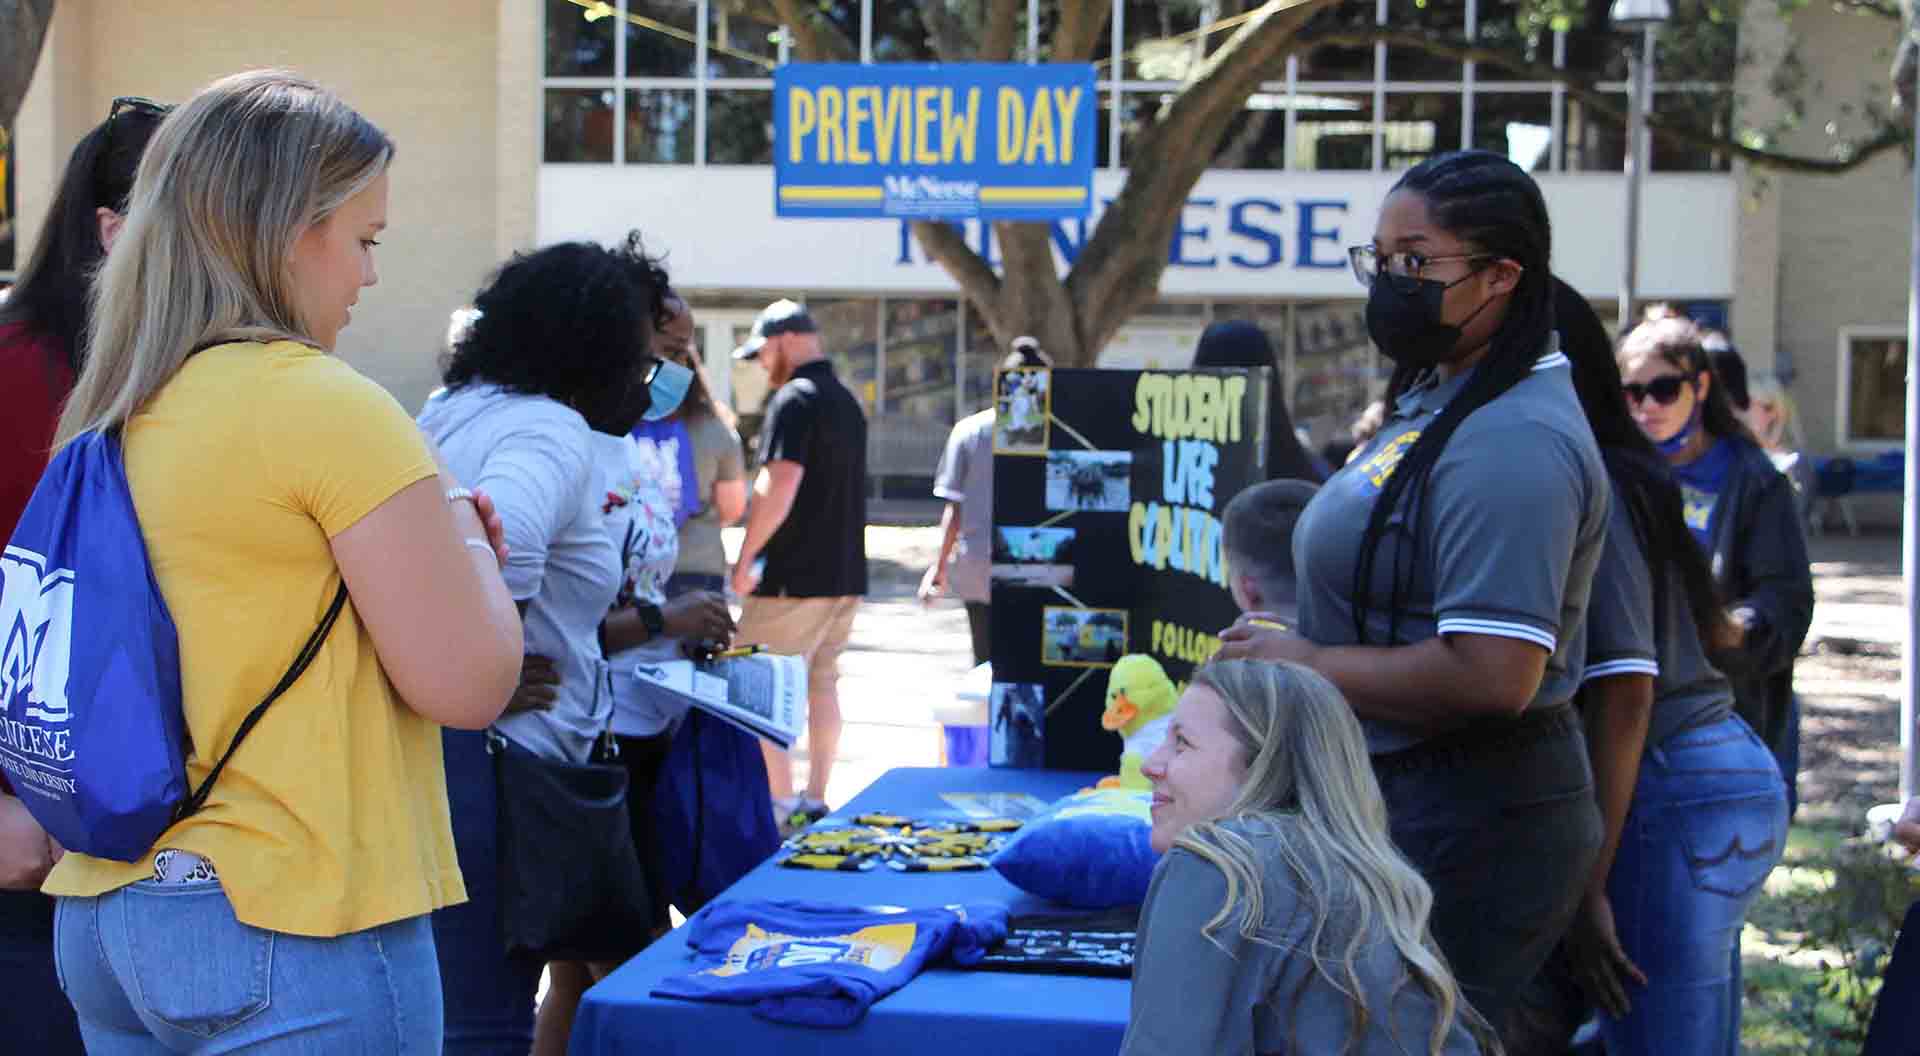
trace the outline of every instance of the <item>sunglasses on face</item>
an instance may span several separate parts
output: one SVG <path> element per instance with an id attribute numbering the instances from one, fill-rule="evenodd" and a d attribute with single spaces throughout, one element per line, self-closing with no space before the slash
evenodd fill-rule
<path id="1" fill-rule="evenodd" d="M 1621 389 L 1630 404 L 1636 404 L 1650 398 L 1658 405 L 1667 406 L 1676 402 L 1682 392 L 1690 387 L 1690 381 L 1685 375 L 1663 375 L 1645 384 L 1637 383 L 1624 383 Z"/>

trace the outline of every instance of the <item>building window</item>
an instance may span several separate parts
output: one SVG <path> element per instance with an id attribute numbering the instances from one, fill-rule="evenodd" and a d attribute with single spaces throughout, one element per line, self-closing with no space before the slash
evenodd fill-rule
<path id="1" fill-rule="evenodd" d="M 1464 144 L 1504 154 L 1530 170 L 1619 171 L 1626 147 L 1621 122 L 1584 105 L 1534 70 L 1441 58 L 1415 48 L 1321 46 L 1277 58 L 1213 152 L 1215 169 L 1394 172 Z M 555 163 L 765 165 L 772 162 L 771 75 L 789 51 L 772 5 L 733 0 L 545 0 L 546 161 Z M 1096 148 L 1102 167 L 1126 166 L 1166 101 L 1230 32 L 1200 33 L 1201 29 L 1251 8 L 1251 0 L 1112 0 L 1126 51 L 1115 69 L 1108 30 L 1097 35 L 1093 59 L 1099 66 Z M 1625 111 L 1626 56 L 1639 38 L 1609 28 L 1549 30 L 1527 0 L 1381 0 L 1379 24 L 1512 50 L 1533 66 L 1576 70 Z M 1662 30 L 1655 70 L 1657 110 L 1722 135 L 1731 127 L 1731 77 L 1738 44 L 1732 19 Z M 809 6 L 849 42 L 869 41 L 874 62 L 933 62 L 934 34 L 917 4 L 884 0 L 814 0 Z M 1728 171 L 1729 155 L 1660 140 L 1651 154 L 1654 171 Z M 1057 18 L 1052 5 L 1043 5 L 1042 59 Z M 1375 22 L 1373 10 L 1355 7 L 1342 24 Z M 1108 157 L 1117 109 L 1119 157 Z"/>
<path id="2" fill-rule="evenodd" d="M 1858 327 L 1842 329 L 1839 344 L 1838 439 L 1843 447 L 1889 447 L 1903 444 L 1908 347 L 1904 329 L 1893 327 Z"/>

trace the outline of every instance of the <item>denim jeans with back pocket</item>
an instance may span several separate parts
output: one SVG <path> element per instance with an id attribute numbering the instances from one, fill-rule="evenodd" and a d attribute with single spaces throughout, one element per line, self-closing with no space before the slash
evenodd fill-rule
<path id="1" fill-rule="evenodd" d="M 139 882 L 98 897 L 61 897 L 55 915 L 55 948 L 61 985 L 76 1009 L 89 1056 L 158 1056 L 170 1053 L 250 1053 L 265 1056 L 439 1056 L 443 1023 L 439 975 L 427 917 L 416 917 L 337 937 L 317 938 L 269 931 L 239 923 L 218 879 L 183 883 Z"/>
<path id="2" fill-rule="evenodd" d="M 1667 1053 L 1731 1056 L 1738 1051 L 1739 1001 L 1734 965 L 1746 913 L 1784 850 L 1788 826 L 1786 790 L 1773 755 L 1742 719 L 1731 715 L 1720 722 L 1677 733 L 1646 752 L 1607 887 L 1619 936 L 1626 953 L 1648 978 L 1648 986 L 1627 985 L 1631 1009 L 1625 1018 L 1601 1017 L 1602 1034 L 1609 1055 Z"/>

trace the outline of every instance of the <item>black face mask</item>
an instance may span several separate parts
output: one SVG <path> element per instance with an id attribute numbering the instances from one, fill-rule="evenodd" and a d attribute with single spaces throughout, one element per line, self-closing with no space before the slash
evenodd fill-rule
<path id="1" fill-rule="evenodd" d="M 602 394 L 590 404 L 579 408 L 591 428 L 595 431 L 617 436 L 626 436 L 644 419 L 651 406 L 650 387 L 638 378 L 633 378 L 622 390 Z"/>
<path id="2" fill-rule="evenodd" d="M 1398 364 L 1424 368 L 1458 359 L 1456 351 L 1463 329 L 1491 300 L 1485 301 L 1458 326 L 1441 322 L 1444 293 L 1450 288 L 1473 277 L 1471 273 L 1451 283 L 1422 279 L 1414 280 L 1412 289 L 1405 288 L 1406 280 L 1385 275 L 1377 276 L 1370 287 L 1365 316 L 1369 336 L 1384 355 Z"/>

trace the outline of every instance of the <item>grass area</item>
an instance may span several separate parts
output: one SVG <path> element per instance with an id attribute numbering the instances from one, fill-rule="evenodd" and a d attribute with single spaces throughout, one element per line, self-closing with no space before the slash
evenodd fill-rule
<path id="1" fill-rule="evenodd" d="M 1920 895 L 1920 875 L 1851 839 L 1855 834 L 1841 821 L 1797 822 L 1790 830 L 1787 851 L 1751 910 L 1742 940 L 1745 1001 L 1742 1026 L 1743 1049 L 1753 1056 L 1856 1054 L 1861 1044 L 1886 956 L 1906 907 Z"/>

